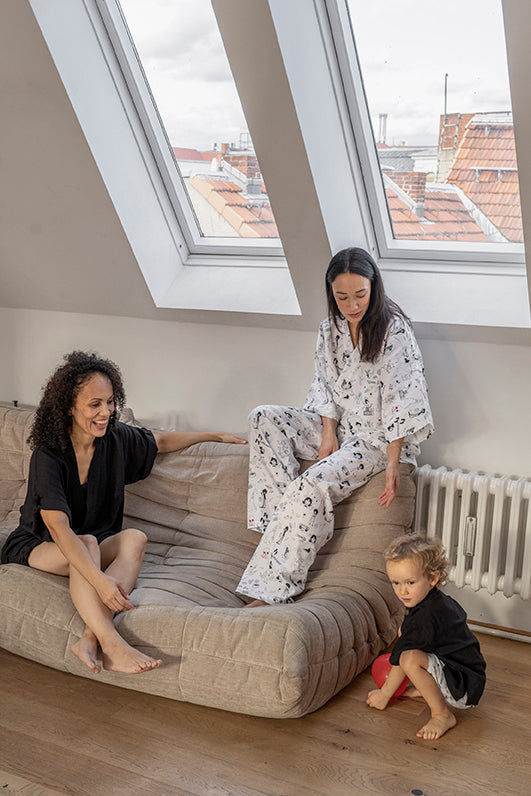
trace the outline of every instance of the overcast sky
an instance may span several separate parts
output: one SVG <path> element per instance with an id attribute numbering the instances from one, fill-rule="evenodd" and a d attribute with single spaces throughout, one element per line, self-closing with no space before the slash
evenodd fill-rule
<path id="1" fill-rule="evenodd" d="M 444 76 L 448 72 L 448 112 L 506 111 L 510 109 L 506 60 L 500 0 L 375 0 L 348 0 L 365 84 L 376 135 L 379 113 L 387 113 L 387 143 L 436 144 L 440 113 L 444 112 Z M 120 0 L 167 130 L 172 145 L 208 149 L 216 142 L 236 142 L 247 128 L 209 0 Z"/>

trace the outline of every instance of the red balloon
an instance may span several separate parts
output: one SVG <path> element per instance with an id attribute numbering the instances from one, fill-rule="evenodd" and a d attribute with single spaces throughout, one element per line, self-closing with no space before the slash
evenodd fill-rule
<path id="1" fill-rule="evenodd" d="M 379 689 L 381 688 L 385 682 L 391 670 L 392 666 L 389 661 L 390 654 L 383 654 L 376 658 L 371 667 L 371 673 L 375 683 Z M 409 680 L 406 676 L 394 693 L 391 699 L 397 699 L 405 690 L 409 682 Z"/>

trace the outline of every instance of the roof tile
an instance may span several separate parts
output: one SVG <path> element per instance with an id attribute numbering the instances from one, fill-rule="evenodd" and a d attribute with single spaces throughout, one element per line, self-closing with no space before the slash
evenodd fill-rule
<path id="1" fill-rule="evenodd" d="M 457 185 L 492 222 L 509 241 L 519 242 L 523 241 L 518 177 L 516 170 L 516 155 L 513 125 L 494 121 L 490 124 L 472 117 L 467 124 L 452 166 L 446 178 L 446 182 Z"/>

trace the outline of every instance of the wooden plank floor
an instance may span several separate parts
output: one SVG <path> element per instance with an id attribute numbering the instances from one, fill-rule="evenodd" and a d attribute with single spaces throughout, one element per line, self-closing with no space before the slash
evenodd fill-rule
<path id="1" fill-rule="evenodd" d="M 300 719 L 276 720 L 251 717 L 173 701 L 97 683 L 50 669 L 0 650 L 0 793 L 41 794 L 87 794 L 91 796 L 189 794 L 248 796 L 366 796 L 404 796 L 416 792 L 428 796 L 526 796 L 531 793 L 528 762 L 531 732 L 531 689 L 528 676 L 531 646 L 482 634 L 480 641 L 488 666 L 488 686 L 479 707 L 458 713 L 458 726 L 438 741 L 419 741 L 414 734 L 427 717 L 426 705 L 418 700 L 402 700 L 383 712 L 368 709 L 364 701 L 373 681 L 368 670 L 318 712 Z"/>

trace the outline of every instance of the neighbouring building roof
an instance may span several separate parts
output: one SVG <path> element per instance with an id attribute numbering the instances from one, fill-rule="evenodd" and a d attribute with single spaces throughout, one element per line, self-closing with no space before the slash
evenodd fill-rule
<path id="1" fill-rule="evenodd" d="M 508 112 L 487 114 L 454 114 L 441 116 L 437 170 L 438 182 L 431 182 L 426 163 L 434 161 L 434 149 L 427 147 L 389 147 L 379 143 L 378 147 L 394 234 L 397 239 L 482 242 L 493 240 L 523 241 L 512 117 Z M 279 238 L 278 232 L 253 150 L 222 143 L 221 148 L 206 152 L 188 148 L 173 147 L 176 158 L 188 168 L 187 183 L 192 186 L 212 210 L 241 237 Z M 201 168 L 201 162 L 211 163 L 210 168 Z M 195 207 L 199 217 L 201 208 Z"/>
<path id="2" fill-rule="evenodd" d="M 523 242 L 523 236 L 514 133 L 511 113 L 486 113 L 473 115 L 460 125 L 457 135 L 457 144 L 454 157 L 444 182 L 458 186 L 507 239 L 512 242 Z"/>
<path id="3" fill-rule="evenodd" d="M 393 226 L 394 237 L 398 239 L 412 239 L 428 241 L 454 241 L 487 242 L 489 239 L 471 217 L 458 194 L 426 185 L 423 202 L 413 202 L 392 180 L 386 178 L 386 194 Z"/>
<path id="4" fill-rule="evenodd" d="M 278 238 L 279 234 L 269 202 L 261 195 L 260 199 L 246 196 L 242 193 L 241 187 L 232 182 L 217 177 L 196 174 L 188 181 L 238 233 L 241 237 L 250 238 Z"/>
<path id="5" fill-rule="evenodd" d="M 390 146 L 386 144 L 378 143 L 377 148 L 378 156 L 381 168 L 383 172 L 388 172 L 392 178 L 392 172 L 422 171 L 435 176 L 437 168 L 437 148 L 433 146 Z"/>
<path id="6" fill-rule="evenodd" d="M 190 148 L 172 147 L 176 160 L 191 161 L 202 162 L 200 161 L 211 162 L 215 157 L 219 161 L 221 158 L 221 153 L 217 151 L 200 151 L 196 149 Z"/>

